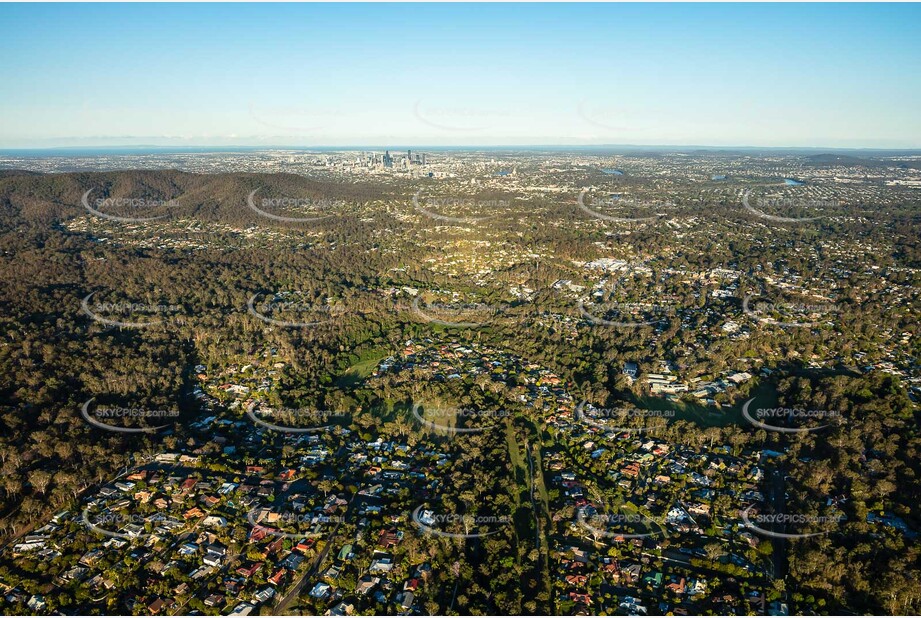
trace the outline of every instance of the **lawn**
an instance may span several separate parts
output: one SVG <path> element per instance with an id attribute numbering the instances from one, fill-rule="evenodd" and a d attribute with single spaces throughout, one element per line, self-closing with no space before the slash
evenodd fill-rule
<path id="1" fill-rule="evenodd" d="M 338 387 L 354 387 L 370 376 L 372 372 L 384 358 L 390 355 L 390 351 L 379 350 L 370 350 L 363 353 L 359 360 L 347 369 L 337 378 L 336 383 Z"/>

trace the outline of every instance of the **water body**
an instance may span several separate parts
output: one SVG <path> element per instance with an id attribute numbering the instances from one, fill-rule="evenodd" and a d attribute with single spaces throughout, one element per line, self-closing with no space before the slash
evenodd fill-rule
<path id="1" fill-rule="evenodd" d="M 793 179 L 787 178 L 783 180 L 787 186 L 801 186 L 805 184 L 804 182 Z"/>

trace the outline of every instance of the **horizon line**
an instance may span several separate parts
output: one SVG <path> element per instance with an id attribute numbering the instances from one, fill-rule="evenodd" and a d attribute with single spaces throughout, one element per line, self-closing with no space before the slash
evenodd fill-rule
<path id="1" fill-rule="evenodd" d="M 811 150 L 836 151 L 917 152 L 921 155 L 921 145 L 904 147 L 868 146 L 801 146 L 787 145 L 781 146 L 751 145 L 665 144 L 642 144 L 620 143 L 588 144 L 414 144 L 398 142 L 387 144 L 305 145 L 259 144 L 199 144 L 177 145 L 137 144 L 71 145 L 6 147 L 0 145 L 0 153 L 28 151 L 69 151 L 115 149 L 122 150 L 142 150 L 146 149 L 171 150 L 208 149 L 231 150 L 235 149 L 256 150 L 400 150 L 408 148 L 468 150 L 485 149 L 531 150 L 538 149 L 571 149 L 576 150 L 614 148 L 634 149 L 715 150 Z"/>

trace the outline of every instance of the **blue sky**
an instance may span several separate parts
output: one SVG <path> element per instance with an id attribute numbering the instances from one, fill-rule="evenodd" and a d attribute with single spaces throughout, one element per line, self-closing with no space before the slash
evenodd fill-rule
<path id="1" fill-rule="evenodd" d="M 655 144 L 737 146 L 921 147 L 921 6 L 912 4 L 221 4 L 1 4 L 0 9 L 0 148 L 82 145 L 389 145 Z"/>

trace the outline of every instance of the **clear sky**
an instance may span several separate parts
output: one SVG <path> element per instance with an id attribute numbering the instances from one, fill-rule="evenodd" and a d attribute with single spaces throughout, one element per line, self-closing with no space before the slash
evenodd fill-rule
<path id="1" fill-rule="evenodd" d="M 740 146 L 921 147 L 921 5 L 867 4 L 223 4 L 178 5 L 70 4 L 1 4 L 0 9 L 0 148 L 94 145 L 437 145 L 642 144 Z"/>

